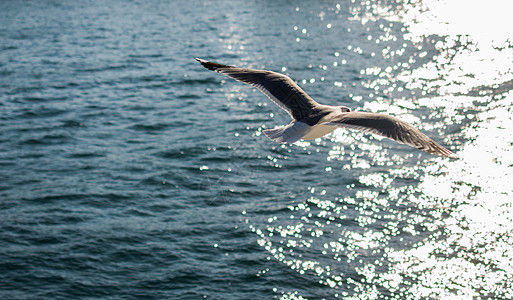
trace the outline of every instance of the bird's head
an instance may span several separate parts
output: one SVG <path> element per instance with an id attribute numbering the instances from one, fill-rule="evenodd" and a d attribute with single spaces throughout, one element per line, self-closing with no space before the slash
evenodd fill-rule
<path id="1" fill-rule="evenodd" d="M 343 106 L 339 106 L 339 107 L 342 113 L 343 112 L 350 112 L 351 110 L 350 108 Z"/>

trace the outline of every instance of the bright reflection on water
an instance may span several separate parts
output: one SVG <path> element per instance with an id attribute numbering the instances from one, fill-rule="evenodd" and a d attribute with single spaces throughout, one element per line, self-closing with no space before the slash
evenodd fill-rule
<path id="1" fill-rule="evenodd" d="M 314 183 L 309 188 L 310 195 L 303 201 L 298 200 L 288 207 L 288 214 L 268 218 L 265 223 L 248 225 L 259 236 L 259 244 L 276 260 L 293 270 L 333 289 L 333 296 L 359 299 L 394 298 L 513 298 L 513 213 L 512 206 L 513 150 L 513 93 L 513 48 L 511 36 L 506 34 L 512 26 L 503 23 L 509 18 L 506 1 L 422 1 L 390 4 L 372 1 L 353 2 L 350 8 L 353 25 L 371 28 L 374 33 L 381 32 L 380 36 L 366 35 L 358 44 L 346 45 L 333 54 L 333 63 L 319 68 L 345 67 L 348 57 L 377 57 L 381 65 L 361 69 L 363 93 L 350 95 L 355 104 L 367 99 L 361 106 L 365 110 L 391 113 L 421 128 L 455 151 L 462 159 L 454 160 L 423 155 L 418 152 L 403 150 L 402 146 L 359 132 L 338 130 L 333 135 L 323 176 L 336 176 L 349 169 L 359 180 L 341 187 L 353 192 L 351 196 L 334 195 Z M 310 34 L 308 29 L 295 26 L 298 44 Z M 297 143 L 305 151 L 314 145 L 323 145 L 321 141 Z M 340 13 L 340 4 L 318 15 L 322 20 L 326 13 Z M 283 299 L 302 298 L 298 293 L 283 292 Z M 355 88 L 336 80 L 333 85 L 348 90 Z M 302 80 L 303 85 L 315 83 L 316 78 Z M 327 32 L 337 24 L 326 23 Z"/>

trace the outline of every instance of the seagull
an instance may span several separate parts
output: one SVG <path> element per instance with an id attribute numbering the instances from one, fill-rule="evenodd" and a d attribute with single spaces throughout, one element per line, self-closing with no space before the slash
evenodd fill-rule
<path id="1" fill-rule="evenodd" d="M 300 88 L 298 84 L 289 77 L 283 74 L 271 71 L 242 68 L 220 64 L 201 59 L 195 58 L 203 67 L 222 74 L 238 81 L 251 85 L 262 92 L 291 116 L 292 120 L 288 125 L 262 131 L 270 139 L 280 144 L 293 143 L 301 139 L 308 140 L 317 139 L 331 132 L 340 127 L 354 129 L 382 136 L 413 147 L 431 154 L 453 158 L 459 158 L 456 154 L 442 146 L 408 123 L 395 117 L 384 114 L 356 111 L 344 106 L 332 106 L 319 104 Z"/>

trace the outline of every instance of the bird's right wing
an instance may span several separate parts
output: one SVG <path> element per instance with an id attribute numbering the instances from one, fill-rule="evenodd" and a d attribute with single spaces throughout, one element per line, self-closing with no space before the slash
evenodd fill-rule
<path id="1" fill-rule="evenodd" d="M 432 154 L 454 158 L 459 158 L 454 153 L 442 146 L 408 123 L 397 118 L 388 115 L 382 114 L 363 112 L 346 112 L 333 117 L 320 124 L 355 129 L 379 135 L 413 147 L 426 152 Z"/>
<path id="2" fill-rule="evenodd" d="M 238 81 L 251 85 L 257 88 L 267 96 L 280 107 L 289 113 L 291 117 L 298 121 L 304 119 L 317 103 L 296 84 L 292 79 L 285 75 L 270 71 L 241 68 L 219 64 L 196 58 L 205 68 L 220 73 Z"/>

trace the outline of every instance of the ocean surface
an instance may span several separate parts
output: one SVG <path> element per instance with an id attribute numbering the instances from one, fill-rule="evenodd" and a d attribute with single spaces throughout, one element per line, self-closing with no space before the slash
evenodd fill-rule
<path id="1" fill-rule="evenodd" d="M 357 1 L 161 1 L 157 0 L 15 1 L 0 1 L 0 299 L 492 299 L 513 299 L 513 36 L 507 1 Z M 193 57 L 232 65 L 278 71 L 290 75 L 304 90 L 320 103 L 391 114 L 411 123 L 460 156 L 459 160 L 437 157 L 392 141 L 356 131 L 339 129 L 324 138 L 287 145 L 276 144 L 263 135 L 261 130 L 290 123 L 289 117 L 257 90 L 202 68 Z"/>

